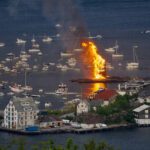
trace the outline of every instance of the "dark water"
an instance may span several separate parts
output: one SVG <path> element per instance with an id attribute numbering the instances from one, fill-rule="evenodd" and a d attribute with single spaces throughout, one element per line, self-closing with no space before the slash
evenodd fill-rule
<path id="1" fill-rule="evenodd" d="M 5 42 L 6 46 L 4 48 L 0 48 L 0 61 L 5 58 L 7 53 L 12 52 L 17 55 L 20 53 L 21 47 L 15 44 L 17 37 L 27 40 L 26 49 L 31 48 L 31 43 L 30 41 L 34 33 L 34 35 L 40 45 L 40 48 L 45 55 L 41 58 L 34 57 L 32 62 L 33 64 L 40 63 L 57 62 L 60 58 L 60 52 L 62 51 L 69 50 L 78 46 L 78 38 L 87 36 L 89 31 L 93 35 L 99 34 L 103 36 L 102 40 L 96 39 L 95 41 L 99 48 L 101 54 L 110 62 L 115 66 L 114 70 L 107 72 L 111 75 L 123 75 L 140 76 L 145 77 L 150 76 L 149 57 L 150 59 L 150 34 L 142 34 L 146 30 L 150 30 L 150 0 L 133 0 L 135 1 L 127 0 L 79 0 L 74 1 L 64 0 L 12 0 L 0 0 L 0 42 Z M 35 142 L 41 139 L 44 140 L 50 138 L 54 139 L 57 142 L 62 144 L 67 137 L 72 137 L 76 143 L 82 144 L 89 139 L 93 138 L 97 141 L 103 139 L 107 140 L 110 144 L 116 145 L 120 147 L 124 150 L 149 150 L 149 128 L 145 129 L 140 129 L 119 131 L 96 133 L 98 134 L 74 135 L 70 134 L 58 135 L 51 135 L 32 137 L 26 137 L 29 143 Z M 38 89 L 42 88 L 45 90 L 54 91 L 60 82 L 66 82 L 71 92 L 81 92 L 81 87 L 77 84 L 71 84 L 69 80 L 75 78 L 81 77 L 82 73 L 75 72 L 71 71 L 64 73 L 57 71 L 41 74 L 36 73 L 28 75 L 28 82 L 33 85 L 36 93 Z M 125 70 L 125 63 L 132 59 L 131 50 L 133 45 L 138 45 L 137 53 L 138 53 L 140 64 L 140 69 L 136 71 L 129 71 Z M 104 49 L 113 46 L 116 40 L 118 40 L 120 47 L 120 51 L 124 54 L 125 58 L 123 60 L 117 61 L 111 59 L 110 55 L 105 53 Z M 64 104 L 60 97 L 50 96 L 42 97 L 42 101 L 51 101 L 55 108 L 58 108 Z M 23 83 L 23 73 L 18 76 L 2 75 L 0 77 L 1 80 L 6 79 L 11 82 L 16 81 L 19 83 Z M 41 40 L 44 35 L 54 36 L 59 33 L 63 37 L 59 38 L 54 38 L 54 41 L 50 44 L 43 44 Z M 15 136 L 5 133 L 0 134 L 1 143 L 5 142 L 6 143 Z M 0 99 L 0 108 L 3 109 L 8 101 L 8 96 Z M 78 32 L 72 34 L 69 32 L 74 26 L 78 28 Z M 58 29 L 54 26 L 59 22 L 63 27 L 63 29 Z M 118 66 L 119 61 L 123 64 L 122 68 Z M 92 88 L 90 84 L 83 87 Z"/>

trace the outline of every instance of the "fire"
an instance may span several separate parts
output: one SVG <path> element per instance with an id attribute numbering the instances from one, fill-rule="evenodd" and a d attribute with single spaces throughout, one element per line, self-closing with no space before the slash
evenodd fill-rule
<path id="1" fill-rule="evenodd" d="M 83 65 L 86 66 L 88 66 L 89 69 L 88 76 L 89 77 L 93 79 L 105 79 L 106 77 L 106 70 L 105 65 L 106 67 L 106 62 L 104 58 L 100 55 L 98 53 L 98 49 L 95 44 L 94 42 L 87 40 L 88 41 L 84 41 L 81 43 L 82 49 L 83 47 L 83 52 L 81 57 Z"/>

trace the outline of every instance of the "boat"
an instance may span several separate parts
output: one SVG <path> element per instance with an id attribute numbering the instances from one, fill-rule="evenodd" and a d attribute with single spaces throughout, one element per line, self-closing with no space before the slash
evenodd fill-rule
<path id="1" fill-rule="evenodd" d="M 58 89 L 55 91 L 56 95 L 64 95 L 68 93 L 68 89 L 66 84 L 61 83 L 61 84 L 58 85 Z"/>
<path id="2" fill-rule="evenodd" d="M 32 43 L 35 43 L 36 41 L 34 37 L 34 34 L 33 37 L 31 40 Z"/>
<path id="3" fill-rule="evenodd" d="M 80 48 L 77 48 L 73 50 L 76 52 L 82 52 L 84 50 Z"/>
<path id="4" fill-rule="evenodd" d="M 81 128 L 81 124 L 80 124 L 77 122 L 71 122 L 70 125 L 74 128 Z"/>
<path id="5" fill-rule="evenodd" d="M 39 48 L 41 46 L 37 43 L 33 43 L 32 46 L 34 48 Z"/>
<path id="6" fill-rule="evenodd" d="M 36 100 L 35 103 L 35 104 L 39 105 L 40 103 L 41 102 Z"/>
<path id="7" fill-rule="evenodd" d="M 40 52 L 40 49 L 34 48 L 32 49 L 27 50 L 30 52 L 28 53 L 36 53 Z"/>
<path id="8" fill-rule="evenodd" d="M 118 53 L 119 47 L 117 40 L 116 43 L 114 47 L 115 51 L 114 55 L 113 53 L 112 56 L 114 58 L 122 58 L 124 55 L 120 53 Z"/>
<path id="9" fill-rule="evenodd" d="M 5 43 L 0 43 L 0 47 L 4 47 L 5 45 Z"/>
<path id="10" fill-rule="evenodd" d="M 90 31 L 89 34 L 88 38 L 91 39 L 102 38 L 102 36 L 101 35 L 91 36 Z"/>
<path id="11" fill-rule="evenodd" d="M 88 124 L 82 123 L 81 126 L 81 128 L 86 129 L 90 129 L 94 128 L 94 124 Z"/>
<path id="12" fill-rule="evenodd" d="M 16 93 L 20 93 L 24 92 L 24 89 L 20 86 L 22 85 L 14 84 L 13 86 L 9 86 L 9 87 L 11 91 Z"/>
<path id="13" fill-rule="evenodd" d="M 41 56 L 44 54 L 42 52 L 38 52 L 38 55 Z"/>
<path id="14" fill-rule="evenodd" d="M 110 47 L 112 48 L 106 48 L 105 51 L 107 52 L 114 53 L 115 51 L 114 47 Z"/>
<path id="15" fill-rule="evenodd" d="M 26 42 L 26 41 L 18 38 L 17 39 L 16 43 L 19 44 L 25 44 Z"/>
<path id="16" fill-rule="evenodd" d="M 77 62 L 75 58 L 70 58 L 69 60 L 68 58 L 67 64 L 71 67 L 75 67 L 76 66 L 76 62 Z"/>
<path id="17" fill-rule="evenodd" d="M 43 42 L 48 43 L 52 41 L 53 39 L 50 37 L 44 37 L 42 40 Z"/>
<path id="18" fill-rule="evenodd" d="M 62 71 L 66 71 L 70 68 L 66 65 L 62 65 L 61 70 Z"/>
<path id="19" fill-rule="evenodd" d="M 69 57 L 73 56 L 73 53 L 62 52 L 60 53 L 61 57 Z"/>
<path id="20" fill-rule="evenodd" d="M 137 46 L 133 46 L 133 62 L 131 62 L 127 63 L 127 64 L 126 68 L 129 69 L 138 69 L 139 67 L 138 57 L 137 57 L 136 53 L 135 48 L 137 48 Z"/>

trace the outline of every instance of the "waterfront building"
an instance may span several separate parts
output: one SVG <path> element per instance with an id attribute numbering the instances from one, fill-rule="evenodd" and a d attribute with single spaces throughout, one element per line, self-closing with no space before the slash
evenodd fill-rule
<path id="1" fill-rule="evenodd" d="M 4 111 L 4 124 L 3 124 L 5 128 L 14 129 L 24 129 L 25 127 L 32 126 L 36 124 L 37 117 L 37 113 L 39 112 L 37 104 L 34 102 L 33 98 L 29 97 L 23 97 L 25 98 L 17 97 L 13 97 L 9 102 L 5 108 Z"/>
<path id="2" fill-rule="evenodd" d="M 88 102 L 89 101 L 83 100 L 77 104 L 77 108 L 76 109 L 77 115 L 84 114 L 84 113 L 88 113 L 90 109 L 90 106 Z"/>
<path id="3" fill-rule="evenodd" d="M 103 106 L 109 105 L 110 103 L 114 102 L 116 98 L 118 95 L 117 91 L 115 90 L 109 89 L 105 89 L 105 90 L 95 93 L 93 97 L 90 99 L 90 103 L 93 108 L 95 109 L 95 107 L 100 105 Z"/>
<path id="4" fill-rule="evenodd" d="M 150 106 L 148 105 L 142 104 L 144 105 L 142 105 L 139 107 L 133 110 L 133 111 L 135 118 L 136 123 L 140 125 L 150 125 Z"/>
<path id="5" fill-rule="evenodd" d="M 55 116 L 45 115 L 39 116 L 39 117 L 38 121 L 39 119 L 39 124 L 40 128 L 45 128 L 54 127 L 58 127 L 63 126 L 63 121 L 59 118 Z"/>

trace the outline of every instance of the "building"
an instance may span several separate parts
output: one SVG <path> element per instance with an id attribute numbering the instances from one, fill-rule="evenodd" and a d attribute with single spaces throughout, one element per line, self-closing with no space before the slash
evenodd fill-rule
<path id="1" fill-rule="evenodd" d="M 90 108 L 89 104 L 87 100 L 83 100 L 77 104 L 77 110 L 76 108 L 77 115 L 84 114 L 84 113 L 88 113 L 90 109 Z"/>
<path id="2" fill-rule="evenodd" d="M 39 118 L 39 124 L 40 128 L 44 128 L 55 127 L 59 127 L 63 126 L 63 121 L 59 118 L 55 116 L 45 115 L 41 116 Z"/>
<path id="3" fill-rule="evenodd" d="M 32 99 L 34 98 L 28 97 L 21 98 L 19 97 L 13 97 L 9 102 L 6 107 L 4 111 L 4 127 L 11 129 L 23 129 L 28 126 L 32 126 L 35 125 L 37 119 L 38 107 L 34 100 Z"/>
<path id="4" fill-rule="evenodd" d="M 116 90 L 106 89 L 95 93 L 91 98 L 90 96 L 90 103 L 93 108 L 94 108 L 99 105 L 104 106 L 108 105 L 109 104 L 114 101 L 115 101 L 115 100 L 118 95 L 117 91 Z"/>
<path id="5" fill-rule="evenodd" d="M 139 107 L 133 110 L 133 111 L 135 118 L 136 123 L 140 125 L 150 125 L 150 106 L 148 105 L 142 104 L 144 105 L 142 105 Z"/>

